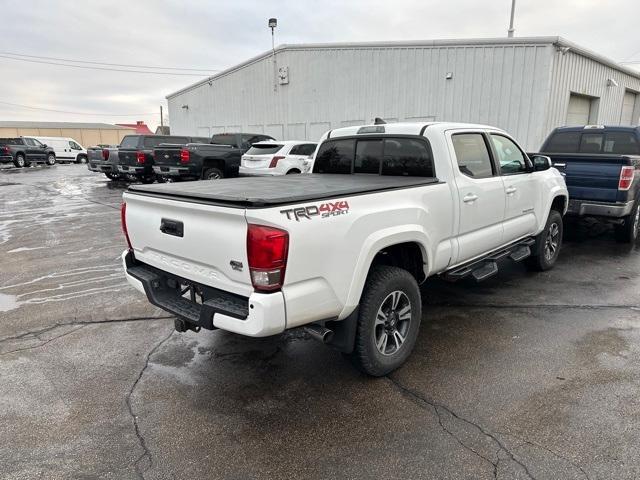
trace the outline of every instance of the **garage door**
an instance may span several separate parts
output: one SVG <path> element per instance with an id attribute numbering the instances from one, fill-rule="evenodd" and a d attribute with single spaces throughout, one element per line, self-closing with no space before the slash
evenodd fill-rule
<path id="1" fill-rule="evenodd" d="M 633 125 L 635 124 L 634 120 L 633 115 L 635 108 L 638 94 L 630 91 L 626 91 L 624 95 L 622 107 L 621 119 L 620 124 L 623 125 Z"/>
<path id="2" fill-rule="evenodd" d="M 570 94 L 569 102 L 566 120 L 566 125 L 584 125 L 589 124 L 592 100 L 591 97 L 573 94 Z"/>

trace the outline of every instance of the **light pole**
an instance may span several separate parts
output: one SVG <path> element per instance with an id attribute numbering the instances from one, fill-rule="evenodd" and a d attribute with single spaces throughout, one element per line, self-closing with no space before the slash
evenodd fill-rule
<path id="1" fill-rule="evenodd" d="M 515 10 L 516 0 L 512 0 L 512 3 L 510 17 L 510 23 L 508 31 L 508 37 L 511 38 L 514 36 L 514 18 Z"/>
<path id="2" fill-rule="evenodd" d="M 277 25 L 277 18 L 270 18 L 268 21 L 268 25 L 271 30 L 272 38 L 273 65 L 274 87 L 274 92 L 278 91 L 277 90 L 277 71 L 276 62 L 275 41 L 274 32 Z"/>

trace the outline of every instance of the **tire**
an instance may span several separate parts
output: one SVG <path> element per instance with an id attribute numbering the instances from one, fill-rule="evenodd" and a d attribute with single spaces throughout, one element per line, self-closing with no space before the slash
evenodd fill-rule
<path id="1" fill-rule="evenodd" d="M 634 206 L 629 216 L 624 217 L 622 225 L 615 225 L 614 230 L 616 241 L 623 243 L 634 243 L 637 241 L 640 230 L 640 198 L 635 201 Z"/>
<path id="2" fill-rule="evenodd" d="M 45 163 L 50 166 L 51 166 L 55 165 L 56 161 L 56 158 L 54 154 L 52 153 L 51 153 L 47 155 L 47 158 Z"/>
<path id="3" fill-rule="evenodd" d="M 119 180 L 120 179 L 120 175 L 118 173 L 106 172 L 104 173 L 106 177 L 113 181 Z"/>
<path id="4" fill-rule="evenodd" d="M 79 155 L 75 163 L 80 164 L 86 164 L 87 162 L 87 157 L 83 155 Z"/>
<path id="5" fill-rule="evenodd" d="M 25 157 L 23 154 L 17 154 L 13 160 L 14 166 L 18 168 L 22 168 L 26 166 L 26 162 Z"/>
<path id="6" fill-rule="evenodd" d="M 372 376 L 384 376 L 400 367 L 412 352 L 418 335 L 421 319 L 421 297 L 418 285 L 414 277 L 404 269 L 388 266 L 374 266 L 369 273 L 360 302 L 354 351 L 347 356 L 360 371 Z"/>
<path id="7" fill-rule="evenodd" d="M 147 184 L 153 184 L 156 179 L 154 175 L 147 175 L 149 176 L 144 176 L 138 177 L 138 180 L 142 182 L 140 183 Z"/>
<path id="8" fill-rule="evenodd" d="M 155 179 L 158 183 L 167 183 L 167 178 L 159 175 L 157 175 L 156 174 Z"/>
<path id="9" fill-rule="evenodd" d="M 546 271 L 553 268 L 558 258 L 562 243 L 563 235 L 563 222 L 562 215 L 556 210 L 551 210 L 544 229 L 537 235 L 535 243 L 532 248 L 532 255 L 525 260 L 525 264 L 531 271 Z"/>
<path id="10" fill-rule="evenodd" d="M 219 168 L 215 167 L 208 169 L 204 171 L 203 175 L 203 179 L 208 180 L 215 180 L 224 178 L 224 174 L 223 173 Z"/>

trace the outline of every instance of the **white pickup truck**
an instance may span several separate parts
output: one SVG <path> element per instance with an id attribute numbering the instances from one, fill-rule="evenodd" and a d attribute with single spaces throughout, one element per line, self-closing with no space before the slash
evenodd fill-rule
<path id="1" fill-rule="evenodd" d="M 472 276 L 478 281 L 497 273 L 499 259 L 525 260 L 532 269 L 547 270 L 553 266 L 560 250 L 568 194 L 563 178 L 544 156 L 529 157 L 506 132 L 489 126 L 446 123 L 398 123 L 336 129 L 325 134 L 315 155 L 312 175 L 265 178 L 243 178 L 160 185 L 135 185 L 125 192 L 121 218 L 129 247 L 122 255 L 129 284 L 147 295 L 150 302 L 177 316 L 176 330 L 222 329 L 248 336 L 271 336 L 302 325 L 314 337 L 348 354 L 359 369 L 378 377 L 398 368 L 413 350 L 422 317 L 420 283 L 436 273 L 452 280 Z"/>

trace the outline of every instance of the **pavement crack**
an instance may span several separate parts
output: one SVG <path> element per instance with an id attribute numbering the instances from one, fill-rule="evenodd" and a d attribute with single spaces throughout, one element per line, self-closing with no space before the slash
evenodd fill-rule
<path id="1" fill-rule="evenodd" d="M 590 476 L 584 468 L 575 462 L 568 458 L 549 448 L 545 446 L 529 440 L 527 440 L 512 434 L 504 432 L 496 432 L 496 434 L 504 436 L 511 437 L 519 441 L 523 444 L 534 448 L 538 448 L 545 451 L 549 453 L 555 457 L 564 461 L 568 463 L 574 467 L 581 472 L 581 473 L 587 480 L 591 480 Z"/>
<path id="2" fill-rule="evenodd" d="M 140 479 L 144 480 L 144 473 L 153 466 L 153 459 L 150 451 L 147 446 L 146 441 L 140 430 L 138 420 L 138 416 L 134 413 L 131 398 L 136 388 L 147 369 L 149 365 L 150 359 L 153 355 L 173 334 L 175 330 L 172 329 L 169 334 L 156 344 L 146 355 L 145 362 L 136 379 L 125 397 L 125 401 L 130 415 L 132 419 L 136 437 L 143 451 L 133 464 L 137 475 Z M 145 458 L 147 462 L 146 468 L 142 468 L 140 464 Z"/>
<path id="3" fill-rule="evenodd" d="M 40 344 L 28 346 L 6 351 L 0 353 L 0 356 L 8 355 L 8 354 L 20 352 L 34 349 L 43 347 L 56 340 L 71 334 L 85 327 L 87 325 L 81 325 L 76 328 L 70 330 L 61 334 L 46 340 L 40 339 L 39 335 L 53 329 L 47 329 L 43 332 L 39 332 L 36 334 L 32 334 L 32 337 L 42 342 Z M 27 337 L 24 336 L 20 338 Z"/>
<path id="4" fill-rule="evenodd" d="M 66 322 L 58 322 L 52 325 L 43 328 L 27 331 L 16 335 L 0 338 L 0 343 L 11 341 L 20 340 L 30 336 L 36 338 L 40 335 L 61 327 L 79 325 L 84 326 L 97 324 L 125 323 L 130 322 L 145 321 L 162 320 L 176 318 L 172 316 L 163 316 L 161 317 L 134 317 L 98 320 L 92 321 L 87 321 L 77 320 Z"/>
<path id="5" fill-rule="evenodd" d="M 421 406 L 427 406 L 434 410 L 438 419 L 438 423 L 442 430 L 453 438 L 464 448 L 488 463 L 492 464 L 494 480 L 498 478 L 498 468 L 500 461 L 500 452 L 504 452 L 510 460 L 522 468 L 529 479 L 536 480 L 526 465 L 516 458 L 514 454 L 492 433 L 487 430 L 479 424 L 474 422 L 459 415 L 450 408 L 429 399 L 420 393 L 405 386 L 389 374 L 387 378 L 395 388 Z M 466 443 L 457 435 L 443 424 L 442 417 L 442 411 L 446 413 L 457 420 L 475 429 L 495 444 L 497 448 L 495 454 L 495 461 L 482 454 Z"/>

